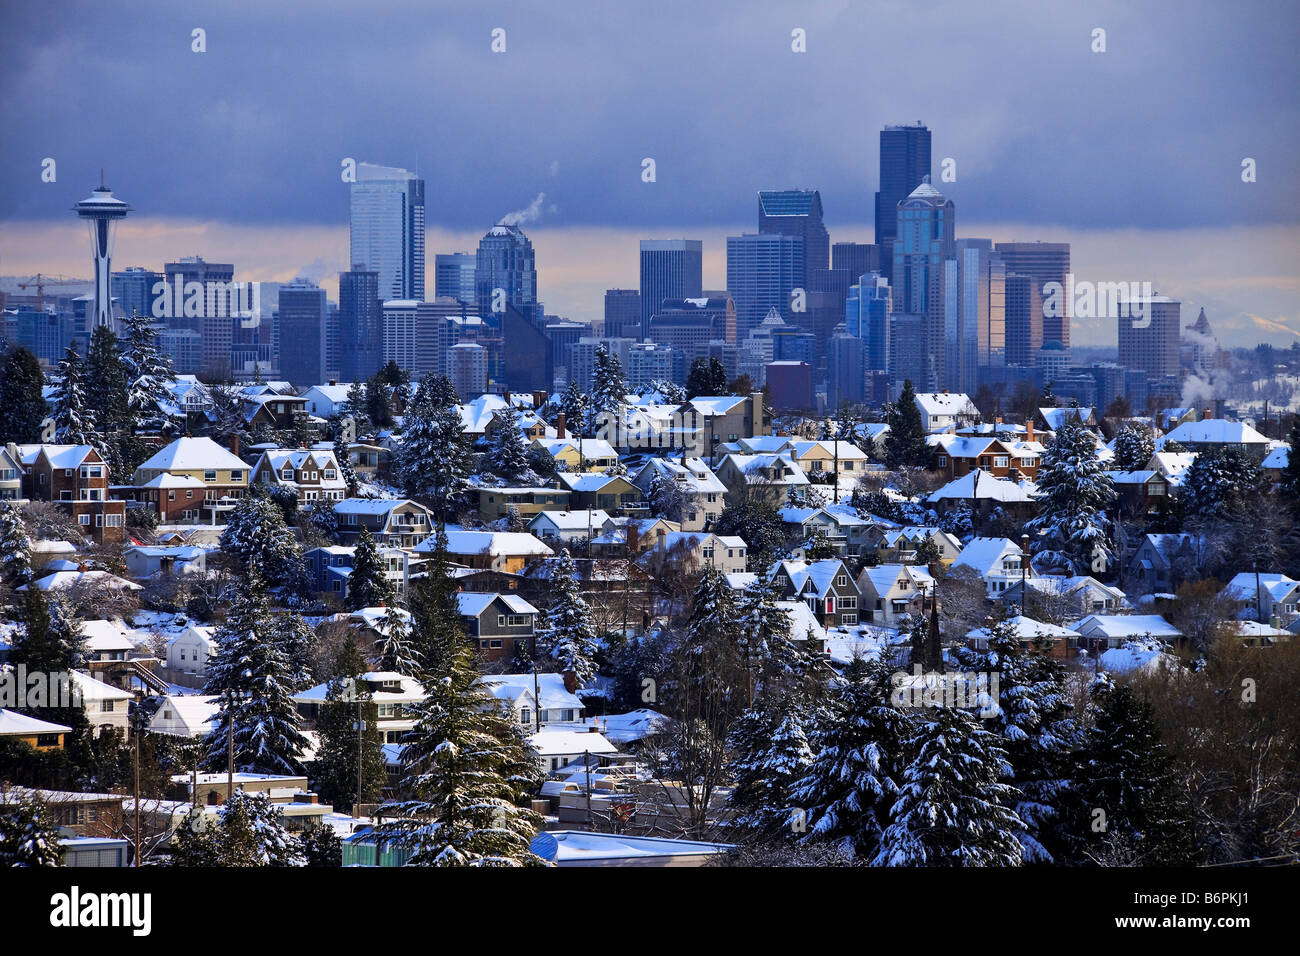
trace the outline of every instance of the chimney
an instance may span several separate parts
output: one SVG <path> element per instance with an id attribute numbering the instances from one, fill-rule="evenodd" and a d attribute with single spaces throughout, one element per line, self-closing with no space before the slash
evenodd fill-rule
<path id="1" fill-rule="evenodd" d="M 331 386 L 336 386 L 338 381 L 334 379 L 330 379 L 327 383 Z"/>
<path id="2" fill-rule="evenodd" d="M 563 672 L 563 680 L 566 691 L 571 694 L 576 692 L 577 687 L 576 678 L 576 673 L 570 669 Z"/>
<path id="3" fill-rule="evenodd" d="M 542 406 L 546 403 L 547 395 L 545 391 L 539 390 L 532 390 L 532 397 L 534 410 L 540 410 Z"/>
<path id="4" fill-rule="evenodd" d="M 1035 439 L 1034 427 L 1032 418 L 1026 420 L 1026 441 L 1033 442 Z"/>
<path id="5" fill-rule="evenodd" d="M 556 427 L 557 438 L 562 439 L 566 437 L 566 415 L 563 411 L 557 414 Z"/>
<path id="6" fill-rule="evenodd" d="M 238 458 L 240 453 L 239 436 L 237 430 L 232 436 L 231 452 Z"/>
<path id="7" fill-rule="evenodd" d="M 510 407 L 511 401 L 511 391 L 507 388 L 504 392 L 504 400 L 506 405 Z"/>
<path id="8" fill-rule="evenodd" d="M 1213 418 L 1211 408 L 1207 407 L 1202 410 L 1202 420 L 1206 420 Z"/>

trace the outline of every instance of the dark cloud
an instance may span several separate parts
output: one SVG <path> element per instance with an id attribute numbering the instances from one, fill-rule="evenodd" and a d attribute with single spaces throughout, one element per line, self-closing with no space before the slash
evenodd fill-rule
<path id="1" fill-rule="evenodd" d="M 206 5 L 140 0 L 124 6 L 90 3 L 9 5 L 0 34 L 1 219 L 58 219 L 106 167 L 109 184 L 143 214 L 222 219 L 242 223 L 324 224 L 347 220 L 347 194 L 338 172 L 344 157 L 418 169 L 428 182 L 428 221 L 452 229 L 484 228 L 507 210 L 524 210 L 544 191 L 537 221 L 554 226 L 708 224 L 753 220 L 757 188 L 798 185 L 821 188 L 829 224 L 870 222 L 878 132 L 883 123 L 923 120 L 934 130 L 934 157 L 956 159 L 958 182 L 942 186 L 958 203 L 958 221 L 1021 221 L 1076 227 L 1166 228 L 1295 222 L 1299 208 L 1297 7 L 1289 2 L 1225 4 L 1208 0 L 1088 3 L 816 3 L 609 2 L 486 5 L 412 2 L 236 2 Z M 58 160 L 58 185 L 40 183 L 40 161 L 48 155 Z M 1242 157 L 1258 161 L 1258 183 L 1240 182 Z M 191 53 L 191 29 L 206 29 L 207 53 Z M 1107 30 L 1107 53 L 1089 51 L 1094 27 Z M 658 182 L 641 183 L 642 158 L 655 158 Z M 807 53 L 791 53 L 791 29 L 807 32 Z M 507 53 L 489 50 L 494 27 L 506 29 Z"/>

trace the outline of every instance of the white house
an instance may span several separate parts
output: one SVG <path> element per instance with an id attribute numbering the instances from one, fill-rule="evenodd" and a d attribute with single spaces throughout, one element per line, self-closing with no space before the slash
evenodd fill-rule
<path id="1" fill-rule="evenodd" d="M 969 567 L 976 571 L 986 583 L 988 597 L 995 598 L 1008 588 L 1021 582 L 1023 576 L 1031 579 L 1034 575 L 1032 566 L 1026 563 L 1024 553 L 1020 546 L 1008 539 L 1000 538 L 974 537 L 963 549 L 951 567 L 952 571 L 962 567 Z"/>
<path id="2" fill-rule="evenodd" d="M 1101 615 L 1093 614 L 1073 623 L 1069 627 L 1081 635 L 1082 641 L 1092 652 L 1121 647 L 1125 642 L 1149 639 L 1155 639 L 1168 643 L 1181 639 L 1182 634 L 1160 615 Z"/>
<path id="3" fill-rule="evenodd" d="M 543 727 L 548 723 L 573 722 L 582 719 L 585 706 L 580 698 L 566 689 L 563 675 L 551 673 L 529 674 L 486 675 L 481 679 L 486 690 L 498 700 L 504 702 L 521 727 L 533 727 L 538 719 Z M 539 687 L 541 699 L 539 719 L 537 697 L 534 692 L 535 677 Z"/>
<path id="4" fill-rule="evenodd" d="M 939 392 L 941 393 L 916 393 L 915 402 L 921 414 L 923 427 L 927 433 L 974 424 L 979 421 L 980 415 L 972 400 L 964 393 Z"/>
<path id="5" fill-rule="evenodd" d="M 342 409 L 347 400 L 347 396 L 350 386 L 335 384 L 324 384 L 312 386 L 304 392 L 301 397 L 306 399 L 306 411 L 311 415 L 319 418 L 326 419 L 341 413 Z"/>
<path id="6" fill-rule="evenodd" d="M 617 747 L 599 732 L 595 724 L 583 729 L 544 726 L 529 736 L 537 751 L 544 770 L 553 771 L 588 755 L 601 756 L 617 753 Z"/>
<path id="7" fill-rule="evenodd" d="M 584 509 L 571 511 L 541 511 L 527 525 L 527 530 L 553 547 L 568 545 L 599 534 L 604 524 L 611 519 L 606 511 L 599 509 Z"/>
<path id="8" fill-rule="evenodd" d="M 394 672 L 375 671 L 360 675 L 359 679 L 378 709 L 377 726 L 383 743 L 398 744 L 405 734 L 415 727 L 416 720 L 411 711 L 414 706 L 424 700 L 427 695 L 422 685 L 416 679 Z M 329 686 L 327 682 L 301 692 L 292 698 L 305 718 L 313 721 L 318 715 L 321 707 L 326 701 Z M 342 681 L 342 693 L 345 699 L 354 699 L 354 680 L 349 678 Z"/>
<path id="9" fill-rule="evenodd" d="M 215 698 L 208 698 L 198 695 L 166 695 L 151 719 L 148 728 L 150 732 L 182 737 L 195 738 L 204 736 L 213 729 L 220 702 Z"/>
<path id="10" fill-rule="evenodd" d="M 171 669 L 184 673 L 205 676 L 208 662 L 216 652 L 216 644 L 213 638 L 215 627 L 192 624 L 169 641 L 167 649 L 167 666 Z"/>
<path id="11" fill-rule="evenodd" d="M 1242 617 L 1261 617 L 1266 620 L 1276 618 L 1283 627 L 1297 619 L 1297 609 L 1300 604 L 1300 583 L 1284 574 L 1244 572 L 1234 576 L 1222 591 L 1223 597 L 1243 602 Z"/>

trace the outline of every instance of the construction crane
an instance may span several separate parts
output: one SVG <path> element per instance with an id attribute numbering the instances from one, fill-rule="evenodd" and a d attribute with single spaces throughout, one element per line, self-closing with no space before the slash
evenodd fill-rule
<path id="1" fill-rule="evenodd" d="M 47 286 L 66 285 L 84 285 L 86 280 L 71 279 L 61 276 L 48 277 L 38 273 L 25 282 L 18 283 L 18 288 L 23 289 L 35 287 L 37 292 L 37 298 L 36 307 L 38 312 L 43 312 L 44 296 L 44 290 Z"/>

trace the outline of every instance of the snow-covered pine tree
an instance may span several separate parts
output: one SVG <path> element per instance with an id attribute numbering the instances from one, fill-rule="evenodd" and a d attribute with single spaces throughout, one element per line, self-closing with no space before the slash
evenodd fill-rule
<path id="1" fill-rule="evenodd" d="M 367 413 L 366 393 L 365 388 L 360 381 L 354 379 L 350 384 L 344 401 L 339 409 L 340 416 L 344 421 L 351 419 L 354 437 L 367 433 L 371 426 Z"/>
<path id="2" fill-rule="evenodd" d="M 854 859 L 869 860 L 878 852 L 881 833 L 889 821 L 889 812 L 897 794 L 902 768 L 899 762 L 902 743 L 910 734 L 908 716 L 891 702 L 891 667 L 882 660 L 854 658 L 847 667 L 842 679 L 832 687 L 826 715 L 818 720 L 811 741 L 815 757 L 802 778 L 790 791 L 794 805 L 803 809 L 806 816 L 805 841 L 830 841 Z"/>
<path id="3" fill-rule="evenodd" d="M 459 413 L 453 405 L 438 406 L 426 402 L 413 405 L 405 418 L 401 445 L 395 456 L 396 472 L 409 494 L 432 497 L 440 519 L 444 520 L 454 502 L 467 485 L 471 467 L 471 457 Z"/>
<path id="4" fill-rule="evenodd" d="M 247 570 L 255 565 L 263 578 L 273 586 L 289 586 L 301 557 L 300 547 L 285 521 L 283 512 L 267 494 L 255 492 L 240 499 L 230 514 L 220 537 L 220 547 L 226 553 L 236 558 L 243 569 Z"/>
<path id="5" fill-rule="evenodd" d="M 279 646 L 289 667 L 287 682 L 294 692 L 304 690 L 312 684 L 309 652 L 315 637 L 313 629 L 299 613 L 291 610 L 274 616 L 271 621 L 270 636 Z"/>
<path id="6" fill-rule="evenodd" d="M 549 593 L 551 601 L 546 613 L 545 622 L 538 630 L 538 643 L 542 654 L 550 659 L 561 672 L 572 672 L 579 687 L 585 684 L 595 675 L 596 636 L 589 606 L 581 594 L 575 566 L 568 549 L 564 548 L 551 566 L 549 578 Z"/>
<path id="7" fill-rule="evenodd" d="M 48 411 L 43 392 L 45 378 L 38 360 L 27 348 L 20 346 L 8 350 L 0 364 L 0 408 L 4 408 L 4 415 L 0 420 L 0 442 L 34 443 L 42 440 L 42 423 Z"/>
<path id="8" fill-rule="evenodd" d="M 926 442 L 923 422 L 911 380 L 906 380 L 897 402 L 888 406 L 887 419 L 890 429 L 884 440 L 887 466 L 892 468 L 929 465 L 930 449 Z"/>
<path id="9" fill-rule="evenodd" d="M 87 405 L 95 410 L 97 423 L 102 430 L 113 430 L 124 426 L 133 428 L 135 416 L 128 407 L 127 376 L 118 339 L 110 325 L 96 326 L 91 338 L 86 361 L 86 380 L 85 397 Z"/>
<path id="10" fill-rule="evenodd" d="M 30 588 L 23 594 L 18 618 L 23 627 L 11 637 L 11 646 L 7 660 L 10 665 L 24 665 L 29 673 L 65 673 L 81 666 L 84 660 L 84 639 L 76 617 L 57 596 L 50 596 L 36 588 Z"/>
<path id="11" fill-rule="evenodd" d="M 123 357 L 127 376 L 129 409 L 138 417 L 151 417 L 159 414 L 159 404 L 172 401 L 170 387 L 176 380 L 170 357 L 159 348 L 157 332 L 149 317 L 134 314 L 127 321 Z"/>
<path id="12" fill-rule="evenodd" d="M 353 641 L 349 638 L 335 660 L 333 670 L 315 726 L 319 741 L 309 772 L 313 785 L 324 801 L 345 812 L 353 809 L 357 800 L 358 758 L 362 761 L 361 785 L 362 789 L 361 802 L 368 803 L 378 800 L 386 780 L 383 743 L 377 723 L 378 709 L 365 683 L 356 680 L 366 669 L 365 662 Z M 358 742 L 357 719 L 364 721 L 365 727 Z"/>
<path id="13" fill-rule="evenodd" d="M 33 578 L 31 559 L 31 540 L 27 533 L 22 517 L 21 509 L 11 501 L 0 501 L 0 578 L 9 588 L 16 588 L 29 583 Z"/>
<path id="14" fill-rule="evenodd" d="M 680 523 L 686 506 L 686 497 L 681 486 L 664 466 L 658 466 L 653 472 L 647 495 L 648 502 L 654 513 L 666 520 Z"/>
<path id="15" fill-rule="evenodd" d="M 53 395 L 54 440 L 61 444 L 101 446 L 102 438 L 96 432 L 95 410 L 87 406 L 85 395 L 85 365 L 74 341 L 66 347 L 64 357 L 59 363 L 57 372 L 59 380 Z"/>
<path id="16" fill-rule="evenodd" d="M 626 402 L 627 386 L 621 363 L 616 354 L 610 351 L 606 343 L 602 342 L 596 349 L 591 398 L 594 409 L 598 411 L 613 411 Z"/>
<path id="17" fill-rule="evenodd" d="M 1118 857 L 1140 865 L 1161 866 L 1191 865 L 1196 862 L 1195 834 L 1192 814 L 1184 792 L 1176 784 L 1172 770 L 1172 759 L 1164 745 L 1150 705 L 1134 694 L 1133 689 L 1102 674 L 1089 689 L 1094 718 L 1087 739 L 1081 778 L 1081 817 L 1073 826 L 1082 854 L 1104 864 Z M 1096 826 L 1100 818 L 1105 828 Z"/>
<path id="18" fill-rule="evenodd" d="M 586 420 L 589 403 L 587 395 L 583 393 L 576 381 L 570 379 L 561 398 L 558 411 L 565 415 L 566 431 L 576 436 L 582 434 Z"/>
<path id="19" fill-rule="evenodd" d="M 395 590 L 386 573 L 384 563 L 379 553 L 377 543 L 367 528 L 362 527 L 355 549 L 352 567 L 348 578 L 347 607 L 352 610 L 389 604 L 395 599 Z"/>
<path id="20" fill-rule="evenodd" d="M 332 826 L 318 823 L 310 825 L 304 830 L 299 838 L 304 865 L 309 868 L 333 868 L 342 866 L 342 840 Z"/>
<path id="21" fill-rule="evenodd" d="M 425 700 L 413 708 L 416 723 L 403 745 L 401 796 L 380 808 L 382 821 L 375 829 L 376 838 L 412 852 L 407 865 L 452 866 L 507 866 L 538 865 L 542 862 L 529 847 L 542 821 L 540 816 L 515 804 L 517 793 L 509 771 L 511 761 L 497 733 L 496 701 L 482 686 L 471 647 L 463 640 L 448 654 L 443 671 L 427 677 Z"/>
<path id="22" fill-rule="evenodd" d="M 417 677 L 424 672 L 423 660 L 415 643 L 409 616 L 395 606 L 389 607 L 383 621 L 383 627 L 380 640 L 376 643 L 376 670 L 399 673 L 406 676 Z"/>
<path id="23" fill-rule="evenodd" d="M 242 771 L 293 775 L 299 773 L 299 756 L 309 742 L 300 730 L 300 717 L 293 701 L 294 669 L 274 635 L 264 584 L 255 566 L 239 585 L 227 617 L 213 637 L 218 649 L 209 663 L 204 693 L 218 700 L 218 711 L 206 740 L 206 764 L 216 770 L 226 767 L 229 729 L 232 725 L 236 768 Z"/>
<path id="24" fill-rule="evenodd" d="M 0 815 L 0 868 L 13 867 L 27 868 L 36 867 L 57 867 L 63 865 L 63 849 L 59 841 L 58 829 L 53 815 L 45 803 L 36 799 L 23 799 L 9 805 Z"/>
<path id="25" fill-rule="evenodd" d="M 737 595 L 736 604 L 739 649 L 746 669 L 752 676 L 753 687 L 773 694 L 779 685 L 789 694 L 800 695 L 813 669 L 813 661 L 806 648 L 806 641 L 794 641 L 789 613 L 777 604 L 781 596 L 771 572 L 760 572 L 753 583 Z"/>
<path id="26" fill-rule="evenodd" d="M 1109 539 L 1111 521 L 1106 511 L 1116 496 L 1114 486 L 1098 457 L 1094 437 L 1077 419 L 1069 418 L 1063 423 L 1047 446 L 1035 481 L 1039 491 L 1036 516 L 1026 523 L 1028 530 L 1041 532 L 1033 539 L 1032 550 L 1046 565 L 1068 569 L 1069 573 L 1088 573 L 1096 560 L 1108 567 L 1114 561 Z"/>
<path id="27" fill-rule="evenodd" d="M 1259 492 L 1262 481 L 1262 473 L 1258 463 L 1247 453 L 1231 446 L 1224 446 L 1199 452 L 1185 473 L 1178 498 L 1186 503 L 1188 514 L 1209 518 L 1228 518 L 1240 514 L 1249 498 Z"/>
<path id="28" fill-rule="evenodd" d="M 764 695 L 735 722 L 729 738 L 734 787 L 729 801 L 735 812 L 734 825 L 763 838 L 791 838 L 801 830 L 805 821 L 792 795 L 795 786 L 803 780 L 813 760 L 800 701 L 787 695 L 772 698 Z"/>
<path id="29" fill-rule="evenodd" d="M 247 792 L 238 787 L 231 796 L 223 803 L 219 812 L 218 865 L 225 867 L 302 866 L 305 862 L 299 840 L 289 833 L 285 827 L 283 811 L 263 792 Z"/>
<path id="30" fill-rule="evenodd" d="M 1145 469 L 1155 452 L 1154 439 L 1150 427 L 1134 422 L 1128 422 L 1121 427 L 1115 437 L 1114 444 L 1114 466 L 1116 470 L 1131 471 Z"/>
<path id="31" fill-rule="evenodd" d="M 538 478 L 529 465 L 528 454 L 516 409 L 510 405 L 495 415 L 484 463 L 484 468 L 487 472 L 508 485 L 520 486 L 534 484 Z"/>
<path id="32" fill-rule="evenodd" d="M 340 475 L 345 483 L 347 497 L 356 497 L 359 487 L 359 480 L 351 461 L 349 448 L 341 429 L 335 436 L 333 447 L 333 453 L 338 466 Z"/>
<path id="33" fill-rule="evenodd" d="M 986 651 L 958 650 L 959 662 L 970 672 L 998 675 L 998 700 L 986 702 L 992 714 L 986 727 L 1000 737 L 1006 753 L 1008 772 L 1005 780 L 1019 792 L 1012 807 L 1025 825 L 1018 834 L 1025 863 L 1052 863 L 1066 849 L 1067 839 L 1061 831 L 1060 810 L 1077 784 L 1077 760 L 1084 739 L 1067 692 L 1065 667 L 1042 649 L 1028 651 L 1021 647 L 1012 618 L 1000 607 L 999 614 L 986 625 L 989 637 Z"/>
<path id="34" fill-rule="evenodd" d="M 884 830 L 874 864 L 880 866 L 1019 866 L 1023 859 L 1017 833 L 1024 830 L 1024 824 L 1011 808 L 1017 797 L 1015 789 L 999 781 L 1006 774 L 1005 755 L 995 734 L 980 727 L 978 720 L 967 711 L 951 707 L 937 707 L 918 719 L 904 747 L 905 766 L 896 800 L 890 812 L 890 824 Z"/>

